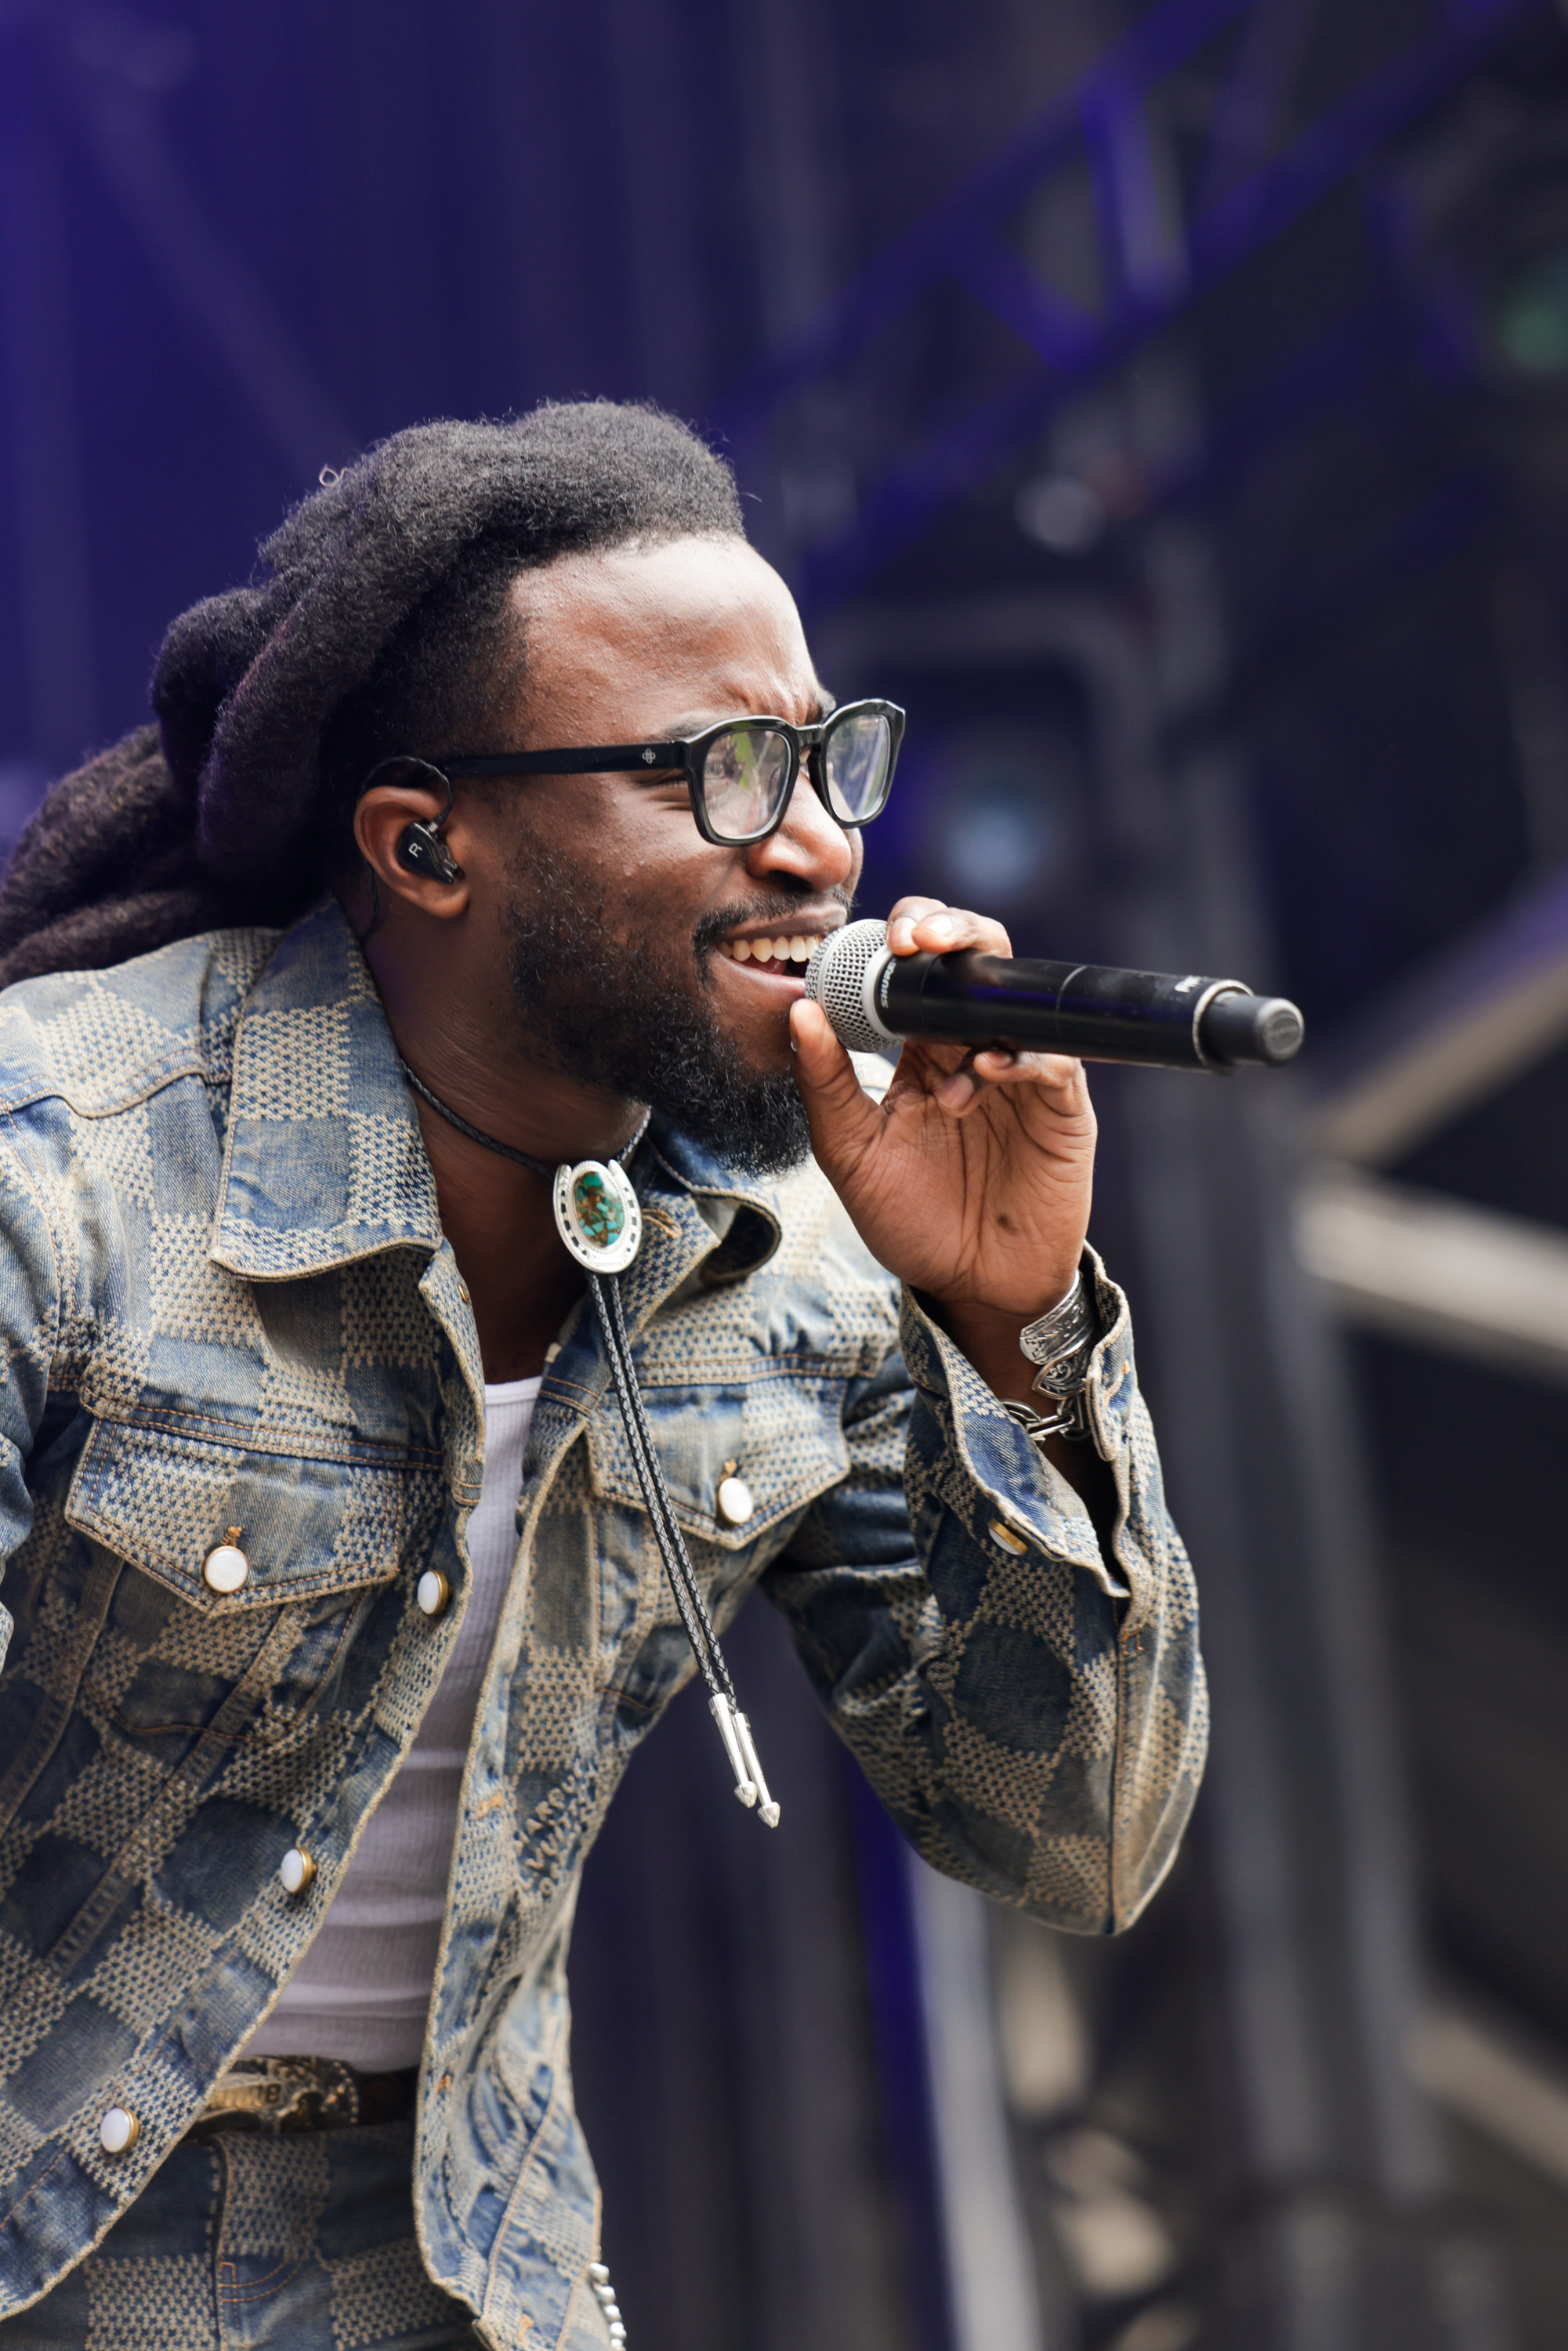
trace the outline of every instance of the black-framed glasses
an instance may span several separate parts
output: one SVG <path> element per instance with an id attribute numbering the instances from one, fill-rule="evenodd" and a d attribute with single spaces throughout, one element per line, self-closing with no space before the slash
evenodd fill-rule
<path id="1" fill-rule="evenodd" d="M 747 846 L 769 837 L 784 821 L 803 761 L 813 788 L 834 820 L 846 830 L 860 829 L 880 813 L 887 800 L 905 721 L 904 710 L 890 702 L 872 698 L 844 705 L 819 724 L 801 727 L 770 716 L 726 720 L 695 737 L 661 742 L 465 756 L 433 763 L 446 777 L 683 770 L 689 786 L 693 816 L 703 837 L 716 846 Z"/>

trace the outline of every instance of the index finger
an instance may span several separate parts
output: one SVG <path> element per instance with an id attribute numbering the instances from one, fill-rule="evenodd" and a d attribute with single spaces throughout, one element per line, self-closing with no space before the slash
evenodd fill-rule
<path id="1" fill-rule="evenodd" d="M 1006 928 L 992 919 L 930 899 L 907 896 L 897 903 L 887 921 L 888 945 L 896 956 L 917 952 L 944 953 L 970 948 L 1009 956 L 1012 951 Z"/>
<path id="2" fill-rule="evenodd" d="M 915 951 L 913 935 L 915 922 L 924 915 L 946 911 L 944 902 L 919 895 L 905 895 L 897 901 L 888 915 L 886 925 L 888 946 L 894 954 L 906 955 Z"/>

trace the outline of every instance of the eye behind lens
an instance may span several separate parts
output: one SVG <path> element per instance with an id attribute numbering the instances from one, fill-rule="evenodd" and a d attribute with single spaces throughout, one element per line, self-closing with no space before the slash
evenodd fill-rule
<path id="1" fill-rule="evenodd" d="M 789 739 L 771 728 L 737 726 L 716 737 L 708 747 L 704 760 L 704 795 L 709 821 L 716 831 L 741 842 L 765 831 L 781 805 L 790 772 Z"/>

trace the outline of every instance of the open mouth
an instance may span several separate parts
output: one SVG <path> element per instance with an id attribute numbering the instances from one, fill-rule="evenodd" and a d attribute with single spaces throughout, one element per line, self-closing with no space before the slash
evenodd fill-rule
<path id="1" fill-rule="evenodd" d="M 779 976 L 802 978 L 809 960 L 821 941 L 821 933 L 766 935 L 751 938 L 722 939 L 716 945 L 721 955 L 741 963 L 750 962 L 762 970 Z"/>

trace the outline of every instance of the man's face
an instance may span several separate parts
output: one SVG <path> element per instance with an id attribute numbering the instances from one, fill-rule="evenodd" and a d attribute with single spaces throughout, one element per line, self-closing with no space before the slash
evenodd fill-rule
<path id="1" fill-rule="evenodd" d="M 509 948 L 525 1054 L 658 1108 L 721 1155 L 761 1167 L 790 1165 L 807 1147 L 803 1113 L 789 1074 L 788 1008 L 801 992 L 800 950 L 844 920 L 861 865 L 860 839 L 837 826 L 802 774 L 780 831 L 752 848 L 714 848 L 697 832 L 684 780 L 632 775 L 526 778 L 503 785 L 492 804 L 507 862 Z M 727 717 L 769 715 L 809 725 L 825 707 L 792 601 L 779 576 L 740 541 L 688 539 L 646 551 L 566 558 L 517 581 L 512 597 L 526 645 L 525 689 L 507 720 L 508 746 L 536 747 L 654 741 L 692 735 Z M 749 952 L 762 940 L 786 943 L 785 960 Z"/>

